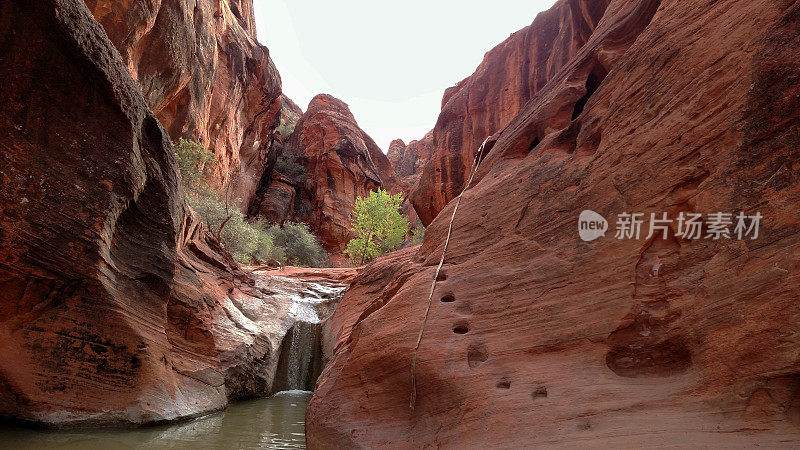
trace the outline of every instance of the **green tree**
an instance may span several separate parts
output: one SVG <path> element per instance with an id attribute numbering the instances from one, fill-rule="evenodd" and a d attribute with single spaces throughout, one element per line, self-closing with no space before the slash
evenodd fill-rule
<path id="1" fill-rule="evenodd" d="M 214 156 L 212 152 L 208 151 L 203 145 L 191 140 L 180 138 L 177 143 L 173 143 L 173 146 L 182 180 L 184 189 L 187 195 L 194 194 L 194 196 L 202 194 L 206 194 L 211 190 L 205 178 L 210 174 L 213 167 Z"/>
<path id="2" fill-rule="evenodd" d="M 410 228 L 408 219 L 400 213 L 400 204 L 402 200 L 402 194 L 389 194 L 381 188 L 372 192 L 366 197 L 358 197 L 355 203 L 352 222 L 352 229 L 358 236 L 349 242 L 345 251 L 352 262 L 360 264 L 394 250 L 402 243 Z"/>
<path id="3" fill-rule="evenodd" d="M 425 231 L 425 227 L 424 227 L 419 219 L 417 219 L 414 226 L 410 232 L 410 236 L 408 240 L 408 245 L 412 246 L 422 244 L 424 240 Z"/>

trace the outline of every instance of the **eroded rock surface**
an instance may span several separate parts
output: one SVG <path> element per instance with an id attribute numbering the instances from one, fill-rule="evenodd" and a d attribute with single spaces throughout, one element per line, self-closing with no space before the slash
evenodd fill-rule
<path id="1" fill-rule="evenodd" d="M 422 248 L 376 261 L 361 272 L 333 317 L 328 346 L 334 354 L 307 411 L 307 438 L 311 448 L 413 446 L 527 448 L 533 446 L 796 446 L 800 442 L 799 395 L 800 245 L 800 68 L 794 53 L 800 42 L 800 6 L 795 2 L 613 0 L 580 46 L 552 60 L 540 55 L 529 79 L 536 89 L 530 100 L 503 129 L 459 207 L 442 275 L 436 289 L 417 363 L 417 402 L 410 409 L 411 361 L 436 265 L 440 258 L 454 201 L 428 227 Z M 674 221 L 665 238 L 614 239 L 615 216 L 624 212 L 667 213 L 674 219 L 681 212 L 740 212 L 763 215 L 759 239 L 681 239 Z M 577 217 L 586 208 L 608 217 L 611 229 L 604 239 L 584 243 L 577 234 Z M 574 21 L 537 20 L 527 33 L 532 50 L 546 37 L 572 35 Z M 541 18 L 555 17 L 581 3 L 562 1 Z"/>
<path id="2" fill-rule="evenodd" d="M 51 426 L 161 422 L 196 416 L 223 408 L 229 399 L 271 394 L 283 336 L 294 322 L 291 310 L 297 296 L 314 286 L 301 281 L 248 275 L 211 239 L 185 204 L 169 139 L 105 33 L 84 4 L 77 0 L 16 1 L 0 3 L 0 80 L 0 150 L 0 400 L 0 414 Z"/>
<path id="3" fill-rule="evenodd" d="M 285 163 L 278 167 L 266 189 L 259 189 L 259 195 L 250 210 L 250 214 L 263 216 L 274 222 L 301 221 L 309 224 L 311 229 L 320 239 L 327 251 L 340 254 L 354 236 L 350 230 L 353 207 L 358 196 L 364 196 L 380 187 L 392 192 L 400 192 L 401 185 L 386 156 L 369 136 L 358 126 L 354 117 L 345 103 L 329 95 L 321 94 L 312 99 L 307 110 L 300 119 L 280 156 Z"/>
<path id="4" fill-rule="evenodd" d="M 609 0 L 571 0 L 557 2 L 553 8 L 538 15 L 531 25 L 514 33 L 505 41 L 487 53 L 474 74 L 445 91 L 442 101 L 442 109 L 433 131 L 433 153 L 421 174 L 418 183 L 412 190 L 409 197 L 423 224 L 427 226 L 446 205 L 461 192 L 468 177 L 476 151 L 485 138 L 501 130 L 578 52 L 586 43 L 606 10 Z"/>
<path id="5" fill-rule="evenodd" d="M 421 172 L 430 159 L 433 151 L 433 132 L 431 131 L 425 135 L 422 139 L 412 141 L 407 145 L 400 139 L 391 142 L 387 155 L 397 176 L 400 177 L 404 185 L 409 188 L 413 186 L 417 181 Z"/>
<path id="6" fill-rule="evenodd" d="M 222 191 L 244 211 L 252 199 L 262 174 L 268 166 L 273 130 L 278 126 L 281 109 L 281 80 L 267 49 L 256 41 L 252 0 L 164 0 L 153 2 L 105 0 L 85 0 L 97 21 L 101 23 L 121 55 L 130 73 L 140 86 L 150 107 L 173 139 L 180 137 L 191 138 L 202 143 L 215 153 L 216 160 L 214 177 L 215 187 Z"/>

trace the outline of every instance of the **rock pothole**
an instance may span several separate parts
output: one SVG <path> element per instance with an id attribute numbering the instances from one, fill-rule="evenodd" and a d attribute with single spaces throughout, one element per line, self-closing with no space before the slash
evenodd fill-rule
<path id="1" fill-rule="evenodd" d="M 453 325 L 453 329 L 452 329 L 455 334 L 465 334 L 469 332 L 470 330 L 469 324 L 465 321 L 458 321 Z"/>
<path id="2" fill-rule="evenodd" d="M 467 353 L 467 361 L 470 368 L 474 368 L 480 365 L 485 362 L 488 358 L 488 351 L 484 343 L 480 342 L 481 343 L 473 343 L 469 345 Z"/>
<path id="3" fill-rule="evenodd" d="M 546 386 L 538 386 L 536 387 L 535 387 L 531 394 L 531 396 L 534 400 L 548 397 L 548 393 L 547 388 Z"/>

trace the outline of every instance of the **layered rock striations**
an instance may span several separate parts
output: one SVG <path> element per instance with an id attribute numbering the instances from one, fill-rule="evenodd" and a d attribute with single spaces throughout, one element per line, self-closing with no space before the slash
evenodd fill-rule
<path id="1" fill-rule="evenodd" d="M 369 136 L 358 126 L 354 117 L 345 103 L 329 95 L 320 94 L 312 99 L 307 110 L 297 123 L 280 156 L 275 170 L 259 189 L 258 194 L 250 210 L 251 215 L 264 217 L 274 222 L 301 221 L 309 224 L 311 229 L 320 239 L 327 251 L 340 254 L 354 236 L 350 230 L 352 213 L 356 198 L 382 187 L 391 192 L 400 192 L 401 186 L 386 156 Z"/>
<path id="2" fill-rule="evenodd" d="M 420 175 L 418 184 L 412 189 L 409 197 L 423 224 L 427 226 L 446 205 L 461 192 L 469 174 L 475 152 L 485 138 L 499 131 L 570 61 L 585 44 L 597 26 L 610 0 L 572 0 L 557 2 L 553 8 L 538 15 L 531 25 L 513 34 L 505 41 L 487 53 L 474 74 L 444 92 L 442 109 L 433 131 L 433 153 Z"/>
<path id="3" fill-rule="evenodd" d="M 418 179 L 421 172 L 430 159 L 434 149 L 433 144 L 433 132 L 431 131 L 425 135 L 422 139 L 411 141 L 407 146 L 402 140 L 398 139 L 392 142 L 388 150 L 387 156 L 396 174 L 402 181 L 405 186 L 410 187 L 414 186 Z"/>
<path id="4" fill-rule="evenodd" d="M 560 71 L 547 59 L 535 58 L 537 70 L 551 70 L 546 80 L 529 72 L 539 86 L 529 101 L 502 130 L 460 204 L 416 363 L 416 406 L 410 409 L 411 363 L 433 275 L 440 258 L 454 204 L 450 203 L 427 229 L 422 248 L 380 259 L 362 271 L 334 314 L 327 346 L 333 354 L 307 411 L 307 439 L 311 448 L 485 445 L 506 448 L 541 446 L 796 446 L 800 440 L 800 383 L 799 336 L 800 240 L 800 69 L 793 52 L 800 43 L 800 7 L 794 2 L 613 0 L 579 49 L 559 60 Z M 699 213 L 707 231 L 713 212 L 763 216 L 758 237 L 738 239 L 731 224 L 731 238 L 683 238 L 676 220 L 680 213 Z M 607 235 L 589 243 L 579 239 L 577 219 L 585 208 L 596 211 L 610 221 Z M 614 234 L 620 213 L 643 212 L 645 221 L 640 238 L 616 239 Z M 532 45 L 549 36 L 561 36 L 565 24 L 538 19 L 528 31 Z M 666 231 L 647 238 L 650 213 L 673 218 Z M 551 17 L 579 3 L 563 1 L 542 17 Z"/>
<path id="5" fill-rule="evenodd" d="M 105 32 L 80 0 L 47 0 L 32 2 L 18 0 L 0 4 L 0 78 L 4 80 L 0 88 L 0 226 L 0 414 L 51 426 L 155 423 L 196 416 L 223 408 L 229 399 L 271 394 L 283 338 L 296 319 L 290 313 L 295 297 L 314 287 L 300 281 L 245 274 L 206 231 L 184 203 L 168 134 L 164 131 Z"/>
<path id="6" fill-rule="evenodd" d="M 252 0 L 165 0 L 154 2 L 94 0 L 85 0 L 97 21 L 102 24 L 111 40 L 119 51 L 130 73 L 140 86 L 149 105 L 172 138 L 191 138 L 206 145 L 216 156 L 214 179 L 216 187 L 245 211 L 268 164 L 273 130 L 278 126 L 281 109 L 281 80 L 267 49 L 256 41 Z"/>

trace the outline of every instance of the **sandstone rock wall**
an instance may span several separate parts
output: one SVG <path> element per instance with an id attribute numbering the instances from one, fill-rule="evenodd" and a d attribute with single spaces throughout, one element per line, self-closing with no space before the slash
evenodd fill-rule
<path id="1" fill-rule="evenodd" d="M 513 34 L 505 41 L 487 53 L 474 74 L 444 92 L 442 109 L 433 131 L 433 154 L 421 174 L 418 185 L 413 188 L 409 197 L 423 224 L 427 226 L 444 207 L 461 192 L 469 174 L 475 152 L 485 138 L 503 128 L 577 53 L 585 44 L 597 26 L 610 0 L 562 0 L 549 10 L 538 15 L 531 25 Z"/>
<path id="2" fill-rule="evenodd" d="M 321 94 L 312 99 L 307 110 L 296 125 L 294 132 L 285 144 L 281 157 L 295 167 L 274 174 L 266 188 L 261 189 L 250 211 L 251 215 L 261 215 L 274 222 L 301 221 L 309 224 L 312 231 L 320 238 L 323 245 L 329 252 L 341 253 L 353 236 L 349 229 L 351 222 L 351 215 L 357 196 L 364 196 L 380 187 L 392 192 L 400 192 L 401 186 L 386 156 L 375 143 L 357 124 L 347 105 L 332 96 Z"/>
<path id="3" fill-rule="evenodd" d="M 800 438 L 800 380 L 799 339 L 800 237 L 800 67 L 793 53 L 800 43 L 800 6 L 795 2 L 613 0 L 584 45 L 562 64 L 503 129 L 459 207 L 445 264 L 436 291 L 417 362 L 417 403 L 410 409 L 412 355 L 432 278 L 445 240 L 452 203 L 430 225 L 420 250 L 379 260 L 363 270 L 333 316 L 328 345 L 335 352 L 307 411 L 307 436 L 310 448 L 426 446 L 527 448 L 537 446 L 796 446 Z M 615 216 L 624 212 L 706 214 L 716 212 L 759 212 L 763 217 L 759 239 L 683 239 L 673 221 L 666 238 L 614 239 Z M 584 208 L 596 211 L 611 221 L 608 235 L 586 243 L 577 236 L 577 217 Z M 529 30 L 530 36 L 559 34 L 540 20 Z M 549 16 L 575 3 L 560 2 Z"/>
<path id="4" fill-rule="evenodd" d="M 229 399 L 269 394 L 272 390 L 280 343 L 291 322 L 292 296 L 304 289 L 303 282 L 246 275 L 206 232 L 184 203 L 169 139 L 104 32 L 80 0 L 18 1 L 0 3 L 0 80 L 0 187 L 0 414 L 51 426 L 154 423 L 196 416 L 223 408 Z"/>
<path id="5" fill-rule="evenodd" d="M 398 177 L 400 177 L 404 185 L 410 188 L 416 183 L 421 172 L 430 159 L 434 149 L 433 144 L 433 132 L 431 131 L 425 135 L 422 139 L 412 141 L 407 145 L 400 139 L 391 142 L 387 155 L 389 160 Z"/>
<path id="6" fill-rule="evenodd" d="M 147 102 L 173 139 L 180 137 L 193 138 L 213 151 L 217 159 L 214 180 L 218 189 L 225 192 L 244 212 L 252 198 L 269 158 L 272 131 L 277 126 L 281 109 L 281 80 L 267 49 L 256 41 L 252 0 L 162 0 L 151 2 L 132 1 L 85 0 L 96 19 L 101 23 L 144 93 Z"/>

